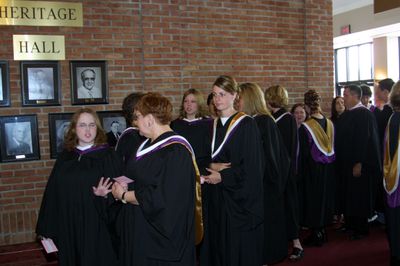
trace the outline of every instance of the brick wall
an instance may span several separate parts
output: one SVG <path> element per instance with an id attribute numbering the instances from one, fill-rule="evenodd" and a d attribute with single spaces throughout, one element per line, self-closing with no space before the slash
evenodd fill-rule
<path id="1" fill-rule="evenodd" d="M 41 160 L 17 163 L 0 163 L 0 245 L 32 241 L 34 237 L 34 229 L 44 187 L 54 162 L 50 157 L 47 114 L 51 112 L 72 112 L 82 106 L 71 106 L 69 60 L 107 60 L 110 102 L 106 105 L 90 105 L 95 110 L 119 110 L 124 95 L 132 91 L 157 91 L 167 95 L 176 107 L 180 101 L 182 93 L 189 88 L 197 88 L 207 94 L 215 78 L 222 73 L 235 76 L 239 82 L 258 82 L 263 88 L 280 83 L 288 88 L 291 103 L 301 101 L 304 92 L 310 88 L 321 91 L 324 101 L 323 106 L 326 111 L 333 95 L 333 61 L 331 1 L 320 0 L 212 1 L 180 0 L 112 1 L 84 0 L 83 4 L 84 10 L 84 28 L 56 27 L 0 26 L 0 59 L 9 61 L 10 73 L 11 107 L 0 108 L 0 115 L 38 114 Z M 21 87 L 19 62 L 13 60 L 12 34 L 65 35 L 66 60 L 61 62 L 62 106 L 35 108 L 21 107 Z"/>

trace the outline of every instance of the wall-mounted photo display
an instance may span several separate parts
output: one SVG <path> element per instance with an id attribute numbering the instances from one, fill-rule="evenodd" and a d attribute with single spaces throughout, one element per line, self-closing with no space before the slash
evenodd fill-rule
<path id="1" fill-rule="evenodd" d="M 41 106 L 60 105 L 60 101 L 61 97 L 60 92 L 60 71 L 59 62 L 55 61 L 21 61 L 21 77 L 22 93 L 21 91 L 22 99 L 22 106 Z"/>
<path id="2" fill-rule="evenodd" d="M 38 132 L 37 115 L 19 115 L 17 116 L 0 116 L 0 146 L 1 162 L 10 162 L 21 161 L 36 160 L 40 159 L 40 154 L 38 136 Z"/>
<path id="3" fill-rule="evenodd" d="M 71 101 L 73 105 L 100 104 L 104 104 L 108 103 L 108 93 L 107 74 L 106 61 L 70 61 L 71 93 Z"/>
<path id="4" fill-rule="evenodd" d="M 0 61 L 0 107 L 3 107 L 10 106 L 10 96 L 9 79 L 9 75 L 8 62 L 6 61 Z"/>
<path id="5" fill-rule="evenodd" d="M 48 118 L 49 131 L 50 141 L 50 157 L 55 160 L 62 151 L 63 151 L 64 147 L 64 140 L 70 124 L 73 113 L 49 113 Z"/>
<path id="6" fill-rule="evenodd" d="M 99 111 L 97 113 L 99 117 L 104 130 L 105 130 L 107 137 L 108 144 L 112 147 L 115 147 L 116 144 L 123 131 L 126 129 L 127 125 L 126 126 L 126 121 L 122 113 L 122 111 Z"/>

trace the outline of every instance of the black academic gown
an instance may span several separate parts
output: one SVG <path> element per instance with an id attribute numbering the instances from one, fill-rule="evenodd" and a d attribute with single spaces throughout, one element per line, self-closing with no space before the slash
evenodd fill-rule
<path id="1" fill-rule="evenodd" d="M 213 122 L 215 120 L 208 118 L 204 118 L 190 122 L 179 118 L 171 122 L 171 127 L 174 131 L 188 140 L 194 150 L 197 164 L 201 175 L 208 175 L 206 169 L 209 165 L 211 161 L 211 137 Z M 209 252 L 208 247 L 209 249 L 208 240 L 209 238 L 207 225 L 208 213 L 207 186 L 201 186 L 202 208 L 203 225 L 204 233 L 203 239 L 199 246 L 199 256 L 205 260 L 208 260 Z"/>
<path id="2" fill-rule="evenodd" d="M 171 122 L 171 128 L 177 133 L 182 136 L 186 138 L 191 145 L 195 153 L 196 161 L 200 171 L 201 175 L 207 175 L 208 173 L 204 168 L 208 167 L 211 161 L 211 138 L 212 126 L 213 120 L 211 119 L 205 118 L 190 122 L 182 119 L 177 119 Z"/>
<path id="3" fill-rule="evenodd" d="M 385 130 L 388 123 L 388 121 L 390 117 L 393 113 L 393 109 L 387 104 L 386 103 L 381 111 L 378 107 L 373 110 L 377 123 L 379 137 L 379 141 L 381 149 L 381 154 L 383 154 L 383 144 L 385 136 Z M 377 192 L 375 208 L 377 211 L 382 212 L 384 211 L 384 191 L 383 186 L 382 186 L 377 185 Z M 381 180 L 381 176 L 379 176 L 375 178 L 377 178 L 378 182 Z"/>
<path id="4" fill-rule="evenodd" d="M 216 163 L 231 163 L 231 167 L 220 171 L 222 182 L 213 185 L 207 184 L 209 207 L 208 225 L 210 240 L 210 257 L 208 262 L 202 261 L 202 265 L 223 266 L 258 266 L 262 264 L 263 244 L 263 160 L 260 133 L 254 120 L 250 117 L 245 117 L 234 130 L 230 137 L 225 143 L 222 149 L 212 160 Z M 227 131 L 228 126 L 235 115 L 228 119 L 223 127 L 220 119 L 217 120 L 215 151 L 221 144 Z"/>
<path id="5" fill-rule="evenodd" d="M 106 198 L 98 197 L 93 194 L 92 187 L 97 185 L 101 177 L 114 177 L 120 175 L 120 162 L 114 151 L 106 146 L 89 149 L 80 155 L 77 151 L 63 151 L 58 157 L 48 181 L 44 194 L 39 214 L 36 230 L 36 234 L 53 239 L 59 250 L 59 265 L 81 266 L 92 265 L 101 265 L 108 266 L 117 264 L 116 258 L 108 228 L 108 221 L 107 206 L 113 199 L 111 195 Z"/>
<path id="6" fill-rule="evenodd" d="M 299 207 L 297 186 L 297 182 L 296 177 L 295 168 L 297 153 L 298 144 L 297 137 L 297 125 L 294 117 L 290 114 L 286 114 L 280 119 L 276 123 L 280 131 L 285 146 L 290 158 L 289 172 L 285 189 L 285 202 L 286 218 L 287 234 L 288 240 L 295 239 L 299 237 Z M 277 112 L 273 113 L 273 117 L 276 119 L 286 112 L 285 108 L 280 108 Z"/>
<path id="7" fill-rule="evenodd" d="M 336 136 L 336 155 L 337 165 L 340 169 L 341 173 L 344 178 L 343 195 L 337 195 L 343 197 L 344 207 L 344 214 L 347 216 L 365 218 L 369 217 L 373 214 L 377 186 L 382 184 L 382 178 L 379 184 L 376 179 L 377 176 L 382 176 L 381 158 L 379 141 L 376 121 L 372 113 L 366 108 L 360 106 L 344 113 L 337 124 Z M 357 163 L 362 163 L 361 177 L 354 177 L 352 173 L 353 166 Z"/>
<path id="8" fill-rule="evenodd" d="M 290 160 L 286 150 L 279 130 L 272 117 L 267 115 L 258 115 L 254 117 L 261 135 L 264 159 L 265 160 L 264 177 L 263 181 L 264 185 L 264 237 L 263 264 L 271 264 L 282 260 L 287 257 L 288 252 L 286 231 L 285 218 L 285 204 L 284 191 L 289 171 Z"/>
<path id="9" fill-rule="evenodd" d="M 385 197 L 386 217 L 387 233 L 391 256 L 400 259 L 400 205 L 391 203 L 392 207 L 388 203 L 388 201 L 396 202 L 396 197 L 398 202 L 398 198 L 400 194 L 400 188 L 398 187 L 392 194 L 389 199 L 389 196 Z M 399 145 L 398 136 L 400 128 L 400 112 L 395 112 L 392 117 L 390 121 L 389 128 L 390 132 L 389 147 L 390 155 L 392 163 L 397 164 L 397 162 L 393 160 L 396 151 Z M 385 190 L 385 196 L 387 195 Z"/>
<path id="10" fill-rule="evenodd" d="M 116 201 L 110 209 L 115 218 L 115 230 L 116 240 L 118 243 L 118 247 L 124 246 L 126 245 L 131 246 L 134 232 L 133 233 L 134 213 L 134 206 L 131 204 L 125 205 L 120 201 Z M 129 127 L 122 132 L 115 147 L 116 152 L 123 162 L 123 174 L 127 175 L 126 171 L 127 165 L 131 157 L 135 157 L 136 152 L 141 143 L 146 139 L 139 134 L 139 130 L 137 128 Z M 120 265 L 132 265 L 131 257 L 128 253 L 122 252 L 122 248 L 118 248 Z M 133 190 L 134 182 L 127 185 L 129 190 Z"/>
<path id="11" fill-rule="evenodd" d="M 123 257 L 130 257 L 130 262 L 122 265 L 149 266 L 173 265 L 190 266 L 195 265 L 194 223 L 195 197 L 195 185 L 196 175 L 191 155 L 187 149 L 182 144 L 172 144 L 145 155 L 138 160 L 134 156 L 129 160 L 127 168 L 127 176 L 134 180 L 134 189 L 139 205 L 133 205 L 134 213 L 134 220 L 129 230 L 133 230 L 132 238 L 121 246 Z M 154 144 L 170 136 L 176 135 L 173 131 L 162 134 L 150 144 Z M 144 148 L 150 147 L 149 141 Z"/>
<path id="12" fill-rule="evenodd" d="M 298 163 L 298 173 L 300 181 L 299 192 L 303 197 L 300 201 L 302 205 L 302 215 L 300 218 L 301 224 L 314 229 L 320 229 L 331 223 L 332 219 L 334 204 L 334 182 L 335 174 L 333 161 L 324 163 L 315 161 L 312 155 L 311 146 L 314 141 L 308 133 L 306 128 L 302 125 L 299 130 L 299 141 L 300 147 Z M 319 119 L 312 117 L 308 119 L 315 119 L 321 126 L 326 133 L 327 122 L 327 118 Z"/>

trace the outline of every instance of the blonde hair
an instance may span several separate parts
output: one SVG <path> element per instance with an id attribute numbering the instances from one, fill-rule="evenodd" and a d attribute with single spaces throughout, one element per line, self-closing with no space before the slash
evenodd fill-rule
<path id="1" fill-rule="evenodd" d="M 105 133 L 102 127 L 98 116 L 95 111 L 89 108 L 82 108 L 77 111 L 76 111 L 72 117 L 68 130 L 65 136 L 65 139 L 64 146 L 66 150 L 71 151 L 78 145 L 79 141 L 78 137 L 76 133 L 76 129 L 77 123 L 81 115 L 81 114 L 86 113 L 92 115 L 95 121 L 96 127 L 96 136 L 94 140 L 94 145 L 99 145 L 108 143 L 107 142 L 107 138 Z"/>
<path id="2" fill-rule="evenodd" d="M 263 114 L 264 115 L 271 115 L 266 106 L 265 100 L 263 96 L 263 93 L 260 87 L 255 83 L 244 83 L 239 86 L 240 91 L 239 98 L 243 101 L 243 105 L 242 107 L 244 112 L 249 115 Z"/>
<path id="3" fill-rule="evenodd" d="M 202 94 L 196 89 L 191 88 L 185 92 L 182 98 L 182 100 L 180 110 L 180 118 L 186 118 L 186 113 L 184 109 L 184 102 L 187 96 L 191 94 L 195 97 L 197 103 L 198 109 L 195 116 L 196 118 L 200 117 L 204 117 L 208 115 L 208 113 L 204 98 Z"/>
<path id="4" fill-rule="evenodd" d="M 287 107 L 288 103 L 288 95 L 287 91 L 284 87 L 279 85 L 275 85 L 268 88 L 265 92 L 264 97 L 265 95 L 265 100 L 267 104 L 274 108 L 283 108 Z"/>
<path id="5" fill-rule="evenodd" d="M 389 100 L 390 104 L 394 110 L 394 111 L 399 112 L 400 110 L 400 80 L 396 82 L 391 89 L 391 91 L 389 95 Z"/>

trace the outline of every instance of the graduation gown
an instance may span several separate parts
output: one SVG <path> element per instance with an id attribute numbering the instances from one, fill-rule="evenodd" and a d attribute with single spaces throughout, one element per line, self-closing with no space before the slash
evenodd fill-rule
<path id="1" fill-rule="evenodd" d="M 299 237 L 299 208 L 298 199 L 297 182 L 296 177 L 295 168 L 297 153 L 298 144 L 297 137 L 297 125 L 294 117 L 283 108 L 281 108 L 276 112 L 272 114 L 280 131 L 285 146 L 290 158 L 289 172 L 285 189 L 285 202 L 286 218 L 287 234 L 288 240 L 295 239 Z"/>
<path id="2" fill-rule="evenodd" d="M 124 164 L 125 166 L 129 160 L 131 156 L 134 156 L 139 146 L 145 139 L 144 137 L 139 134 L 139 130 L 138 129 L 133 127 L 129 127 L 124 130 L 120 136 L 117 143 L 115 147 L 115 150 L 117 153 L 121 158 Z"/>
<path id="3" fill-rule="evenodd" d="M 238 114 L 232 115 L 223 126 L 220 119 L 215 120 L 214 125 L 213 150 L 212 161 L 216 163 L 231 163 L 231 167 L 220 171 L 222 181 L 217 184 L 207 184 L 209 205 L 209 214 L 208 219 L 210 254 L 209 261 L 201 261 L 202 265 L 225 266 L 237 266 L 241 265 L 252 266 L 258 266 L 262 264 L 263 233 L 263 161 L 260 134 L 254 119 L 241 113 L 244 117 L 238 121 Z M 232 121 L 236 121 L 236 127 L 227 134 L 228 128 Z"/>
<path id="4" fill-rule="evenodd" d="M 267 115 L 258 115 L 254 117 L 261 135 L 263 151 L 263 155 L 265 163 L 263 180 L 264 188 L 264 237 L 263 260 L 263 264 L 270 264 L 278 262 L 286 258 L 288 252 L 285 219 L 285 204 L 284 191 L 289 171 L 289 166 L 290 160 L 286 150 L 279 130 L 273 118 Z"/>
<path id="5" fill-rule="evenodd" d="M 171 122 L 171 127 L 175 132 L 184 137 L 188 140 L 192 147 L 195 152 L 196 160 L 197 164 L 202 175 L 207 175 L 208 173 L 204 168 L 208 167 L 211 161 L 211 136 L 212 126 L 213 120 L 208 118 L 204 118 L 192 121 L 188 121 L 183 119 L 177 119 Z"/>
<path id="6" fill-rule="evenodd" d="M 373 214 L 377 186 L 382 185 L 382 181 L 378 182 L 376 176 L 382 176 L 381 158 L 378 134 L 375 118 L 371 112 L 360 104 L 356 107 L 344 113 L 337 124 L 336 153 L 336 157 L 341 173 L 344 178 L 344 186 L 341 190 L 344 194 L 339 196 L 343 197 L 344 207 L 344 213 L 346 216 L 359 217 L 369 217 Z M 357 163 L 362 163 L 361 177 L 354 177 L 352 173 L 353 166 Z"/>
<path id="7" fill-rule="evenodd" d="M 399 139 L 400 117 L 400 112 L 395 112 L 390 118 L 386 131 L 384 162 L 384 179 L 386 214 L 386 218 L 387 232 L 391 254 L 394 257 L 400 258 L 400 204 L 399 171 L 400 167 L 399 154 L 400 137 Z"/>
<path id="8" fill-rule="evenodd" d="M 334 146 L 334 128 L 332 123 L 326 118 L 319 119 L 311 117 L 299 128 L 299 143 L 300 145 L 298 173 L 300 177 L 300 194 L 304 196 L 300 201 L 302 212 L 301 223 L 309 228 L 320 229 L 331 223 L 333 213 L 334 201 L 334 167 L 333 163 L 335 159 Z"/>
<path id="9" fill-rule="evenodd" d="M 107 208 L 109 201 L 114 201 L 110 195 L 108 199 L 93 195 L 92 187 L 97 185 L 101 177 L 114 177 L 120 175 L 121 166 L 119 159 L 111 148 L 105 145 L 90 148 L 84 151 L 63 151 L 56 161 L 45 190 L 39 214 L 36 230 L 36 234 L 53 239 L 59 250 L 59 265 L 83 266 L 88 265 L 100 265 L 109 266 L 117 263 L 110 236 L 107 226 L 108 219 Z"/>
<path id="10" fill-rule="evenodd" d="M 161 146 L 143 155 L 138 154 L 129 160 L 127 167 L 127 176 L 134 180 L 134 190 L 139 205 L 133 205 L 134 220 L 131 225 L 133 232 L 129 241 L 120 247 L 124 257 L 130 257 L 130 262 L 122 265 L 148 266 L 174 265 L 190 266 L 195 264 L 194 224 L 195 208 L 195 189 L 196 173 L 191 154 L 185 146 L 177 143 Z M 171 131 L 163 134 L 151 143 L 147 141 L 143 147 L 139 147 L 138 152 L 146 149 L 155 147 L 164 140 L 177 134 Z M 126 204 L 127 208 L 132 204 Z"/>

